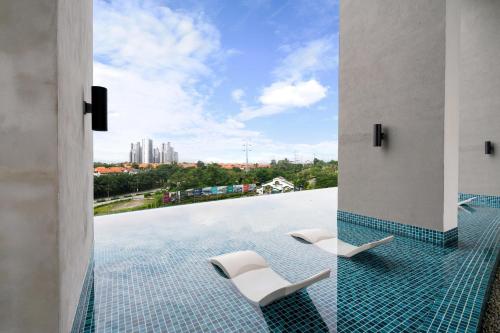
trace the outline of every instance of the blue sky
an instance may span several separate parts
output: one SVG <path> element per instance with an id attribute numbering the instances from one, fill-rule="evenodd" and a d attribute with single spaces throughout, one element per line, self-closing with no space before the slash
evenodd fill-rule
<path id="1" fill-rule="evenodd" d="M 244 160 L 243 145 L 247 141 L 252 145 L 251 162 L 267 162 L 271 159 L 297 158 L 303 161 L 312 159 L 314 155 L 323 159 L 337 158 L 338 98 L 338 0 L 250 0 L 246 1 L 228 0 L 183 1 L 153 0 L 126 0 L 114 1 L 94 0 L 94 85 L 107 86 L 109 97 L 109 133 L 94 133 L 94 161 L 126 161 L 130 144 L 148 136 L 156 143 L 171 141 L 178 152 L 181 161 L 235 162 Z"/>

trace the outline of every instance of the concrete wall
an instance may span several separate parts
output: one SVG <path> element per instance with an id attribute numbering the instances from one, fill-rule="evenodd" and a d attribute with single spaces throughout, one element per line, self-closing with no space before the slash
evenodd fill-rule
<path id="1" fill-rule="evenodd" d="M 58 259 L 57 241 L 58 199 L 57 98 L 57 70 L 56 45 L 57 2 L 50 0 L 30 1 L 0 1 L 0 134 L 0 310 L 0 332 L 58 332 Z"/>
<path id="2" fill-rule="evenodd" d="M 91 207 L 91 180 L 92 142 L 89 119 L 84 122 L 81 104 L 84 97 L 88 97 L 91 80 L 91 1 L 65 0 L 18 0 L 0 2 L 0 135 L 0 332 L 68 332 L 72 322 L 91 248 L 93 237 Z"/>
<path id="3" fill-rule="evenodd" d="M 458 47 L 457 37 L 458 31 L 454 31 L 451 37 L 455 42 L 447 44 L 447 25 L 457 24 L 457 19 L 447 19 L 447 0 L 343 0 L 340 5 L 340 21 L 339 178 L 339 210 L 441 231 L 446 231 L 456 226 L 456 214 L 446 213 L 456 209 L 458 179 L 445 176 L 448 167 L 456 178 L 458 158 L 457 154 L 458 110 L 446 106 L 447 100 L 452 101 L 457 98 L 457 85 L 447 87 L 447 77 L 459 77 L 450 72 L 455 67 L 447 65 L 447 52 L 457 51 L 446 48 Z M 381 148 L 372 146 L 372 132 L 374 123 L 382 123 L 388 137 Z"/>
<path id="4" fill-rule="evenodd" d="M 59 207 L 58 211 L 59 223 L 59 269 L 60 319 L 59 324 L 60 332 L 69 332 L 72 325 L 93 242 L 93 212 L 92 208 L 93 198 L 93 152 L 91 122 L 91 115 L 82 116 L 83 100 L 91 102 L 92 68 L 92 0 L 59 0 L 58 4 L 58 124 L 58 151 Z"/>
<path id="5" fill-rule="evenodd" d="M 460 183 L 459 192 L 500 196 L 500 36 L 500 1 L 494 0 L 462 0 L 461 35 L 460 130 Z M 494 155 L 484 155 L 484 141 L 493 141 L 496 150 Z"/>

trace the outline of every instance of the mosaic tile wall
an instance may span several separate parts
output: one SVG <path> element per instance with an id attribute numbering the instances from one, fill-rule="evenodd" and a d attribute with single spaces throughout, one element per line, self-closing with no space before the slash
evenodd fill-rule
<path id="1" fill-rule="evenodd" d="M 486 300 L 486 291 L 492 281 L 492 276 L 500 255 L 500 210 L 487 208 L 469 212 L 459 212 L 459 237 L 454 246 L 440 247 L 408 238 L 397 238 L 395 248 L 389 249 L 384 254 L 365 252 L 352 261 L 339 260 L 338 273 L 338 313 L 337 324 L 341 332 L 476 332 L 480 326 L 480 319 Z M 363 229 L 354 229 L 347 223 L 339 222 L 339 236 L 353 243 L 363 238 Z"/>
<path id="2" fill-rule="evenodd" d="M 379 219 L 344 211 L 339 210 L 337 214 L 337 219 L 347 222 L 359 225 L 373 228 L 391 233 L 391 234 L 400 235 L 442 246 L 451 244 L 457 240 L 458 234 L 458 229 L 455 228 L 445 232 L 437 231 L 415 226 L 407 225 L 391 221 Z"/>
<path id="3" fill-rule="evenodd" d="M 500 196 L 481 195 L 477 194 L 473 194 L 459 193 L 459 201 L 465 200 L 471 198 L 475 197 L 477 198 L 470 203 L 472 205 L 488 206 L 486 207 L 500 208 Z"/>
<path id="4" fill-rule="evenodd" d="M 86 330 L 88 326 L 87 320 L 87 316 L 93 312 L 93 308 L 92 305 L 93 301 L 94 283 L 94 263 L 93 254 L 92 254 L 89 262 L 83 284 L 79 302 L 77 308 L 71 332 L 73 333 L 82 332 Z"/>
<path id="5" fill-rule="evenodd" d="M 500 256 L 500 217 L 492 217 L 492 221 L 478 238 L 473 251 L 461 259 L 458 270 L 464 274 L 455 275 L 449 284 L 437 295 L 436 300 L 432 305 L 429 316 L 427 316 L 420 328 L 424 332 L 476 332 L 480 326 L 482 316 L 487 300 L 488 290 L 491 286 Z"/>

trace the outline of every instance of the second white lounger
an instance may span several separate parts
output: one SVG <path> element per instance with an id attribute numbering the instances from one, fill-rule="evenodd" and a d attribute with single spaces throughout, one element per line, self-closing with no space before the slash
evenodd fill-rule
<path id="1" fill-rule="evenodd" d="M 265 259 L 253 251 L 240 251 L 209 258 L 210 262 L 220 268 L 231 280 L 240 292 L 251 302 L 260 306 L 265 306 L 281 298 L 296 292 L 330 276 L 330 270 L 323 271 L 307 279 L 297 283 L 291 283 L 283 278 L 269 267 Z"/>
<path id="2" fill-rule="evenodd" d="M 461 206 L 469 204 L 471 202 L 477 198 L 478 197 L 471 197 L 473 198 L 469 198 L 462 201 L 458 202 L 458 206 L 461 207 Z"/>
<path id="3" fill-rule="evenodd" d="M 349 258 L 364 251 L 368 250 L 383 244 L 390 242 L 394 239 L 394 236 L 389 236 L 383 239 L 357 246 L 347 243 L 339 239 L 335 235 L 324 229 L 315 228 L 313 229 L 305 229 L 287 233 L 291 236 L 302 239 L 330 253 L 343 257 Z"/>

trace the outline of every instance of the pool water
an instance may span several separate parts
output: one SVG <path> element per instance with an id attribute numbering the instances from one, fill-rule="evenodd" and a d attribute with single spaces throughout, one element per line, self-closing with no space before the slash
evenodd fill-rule
<path id="1" fill-rule="evenodd" d="M 99 217 L 95 219 L 94 278 L 85 315 L 87 320 L 78 330 L 82 332 L 442 332 L 475 332 L 479 326 L 481 311 L 489 280 L 500 250 L 500 209 L 481 207 L 459 212 L 459 241 L 446 248 L 397 235 L 393 242 L 360 254 L 351 259 L 337 258 L 317 248 L 289 237 L 285 233 L 299 228 L 324 227 L 337 232 L 342 240 L 355 244 L 360 244 L 387 236 L 384 232 L 336 220 L 337 189 L 326 189 L 204 203 Z M 251 305 L 220 272 L 209 263 L 207 258 L 228 252 L 247 249 L 254 250 L 266 258 L 271 267 L 288 280 L 294 282 L 310 276 L 326 268 L 332 269 L 331 277 L 315 284 L 305 290 L 262 308 Z"/>

